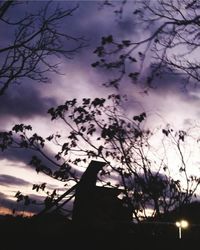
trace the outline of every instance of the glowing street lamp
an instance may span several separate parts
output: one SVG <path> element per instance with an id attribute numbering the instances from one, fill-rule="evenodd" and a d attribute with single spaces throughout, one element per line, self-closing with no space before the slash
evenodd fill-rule
<path id="1" fill-rule="evenodd" d="M 179 233 L 179 239 L 183 238 L 182 237 L 182 229 L 186 229 L 189 225 L 188 221 L 184 220 L 180 220 L 182 221 L 178 221 L 174 224 L 178 227 Z"/>

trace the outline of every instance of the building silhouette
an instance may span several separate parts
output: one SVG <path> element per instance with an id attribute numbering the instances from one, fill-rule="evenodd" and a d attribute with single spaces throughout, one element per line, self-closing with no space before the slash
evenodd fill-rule
<path id="1" fill-rule="evenodd" d="M 132 221 L 132 213 L 130 207 L 125 204 L 122 200 L 118 198 L 119 194 L 124 191 L 116 188 L 100 187 L 96 185 L 97 180 L 97 176 L 99 172 L 107 163 L 96 161 L 91 161 L 88 167 L 82 176 L 80 181 L 76 188 L 72 219 L 74 223 L 84 226 L 95 227 L 109 227 L 107 226 L 116 227 L 114 226 L 128 223 Z"/>

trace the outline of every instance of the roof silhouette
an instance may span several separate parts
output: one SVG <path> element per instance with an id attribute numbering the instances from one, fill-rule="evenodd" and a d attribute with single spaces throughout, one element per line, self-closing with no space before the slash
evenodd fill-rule
<path id="1" fill-rule="evenodd" d="M 118 198 L 118 196 L 122 191 L 122 190 L 115 188 L 102 187 L 96 186 L 97 176 L 99 172 L 106 165 L 104 162 L 92 161 L 84 173 L 76 189 L 72 220 L 76 223 L 88 226 L 93 226 L 97 227 L 101 224 L 127 222 L 132 222 L 132 216 L 131 209 L 125 205 L 123 201 Z"/>

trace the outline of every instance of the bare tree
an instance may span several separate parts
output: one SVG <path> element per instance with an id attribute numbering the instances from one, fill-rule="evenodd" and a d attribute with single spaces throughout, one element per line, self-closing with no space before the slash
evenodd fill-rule
<path id="1" fill-rule="evenodd" d="M 175 1 L 162 0 L 154 1 L 148 0 L 135 1 L 135 8 L 133 8 L 133 23 L 135 23 L 136 29 L 141 29 L 142 36 L 138 39 L 138 35 L 126 40 L 121 40 L 111 35 L 102 38 L 101 45 L 93 52 L 97 54 L 99 60 L 92 64 L 93 67 L 101 67 L 109 70 L 116 70 L 117 68 L 118 73 L 115 78 L 106 83 L 107 86 L 112 86 L 117 87 L 123 77 L 128 76 L 134 82 L 140 81 L 152 87 L 158 78 L 167 73 L 180 75 L 185 83 L 194 82 L 198 84 L 200 79 L 199 62 L 198 56 L 200 45 L 199 41 L 200 9 L 199 1 L 187 0 L 173 0 Z M 144 72 L 143 69 L 149 67 L 148 72 Z"/>
<path id="2" fill-rule="evenodd" d="M 23 16 L 18 16 L 14 18 L 12 14 L 19 5 L 25 8 L 24 4 L 31 4 L 18 1 L 3 1 L 0 5 L 0 21 L 1 29 L 5 31 L 5 30 L 10 32 L 10 38 L 7 40 L 2 37 L 2 45 L 0 48 L 1 61 L 0 66 L 0 95 L 4 94 L 11 84 L 20 83 L 26 78 L 34 81 L 43 82 L 50 82 L 48 75 L 50 72 L 59 73 L 59 62 L 57 59 L 61 57 L 70 58 L 81 48 L 83 47 L 84 41 L 82 37 L 75 37 L 67 33 L 61 24 L 65 19 L 70 17 L 78 9 L 78 5 L 72 8 L 67 9 L 63 9 L 54 3 L 50 1 L 43 3 L 41 9 L 32 13 L 24 13 Z"/>

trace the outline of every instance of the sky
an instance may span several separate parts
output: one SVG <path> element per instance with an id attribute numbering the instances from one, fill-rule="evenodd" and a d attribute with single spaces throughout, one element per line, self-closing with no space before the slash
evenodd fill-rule
<path id="1" fill-rule="evenodd" d="M 0 127 L 1 131 L 10 130 L 15 124 L 22 123 L 31 124 L 34 130 L 45 137 L 52 133 L 58 132 L 62 133 L 66 129 L 57 121 L 51 121 L 47 111 L 50 107 L 62 104 L 65 100 L 75 98 L 80 99 L 84 97 L 106 97 L 111 93 L 127 94 L 129 100 L 125 105 L 127 114 L 137 114 L 144 111 L 148 114 L 148 124 L 151 128 L 164 127 L 170 123 L 173 127 L 183 129 L 194 126 L 199 126 L 199 118 L 200 92 L 198 87 L 194 88 L 183 88 L 182 83 L 183 79 L 179 76 L 174 76 L 166 75 L 160 80 L 159 80 L 155 89 L 150 89 L 146 95 L 144 92 L 144 87 L 139 84 L 135 85 L 130 82 L 123 80 L 118 90 L 112 88 L 108 88 L 102 85 L 110 76 L 110 74 L 100 69 L 91 67 L 91 64 L 97 60 L 94 50 L 100 44 L 102 36 L 108 36 L 112 34 L 120 40 L 132 39 L 133 38 L 142 39 L 152 31 L 150 30 L 143 30 L 143 27 L 136 24 L 135 16 L 132 14 L 135 7 L 133 0 L 124 6 L 123 16 L 116 16 L 115 11 L 120 9 L 121 1 L 113 1 L 111 6 L 107 5 L 103 6 L 101 1 L 79 1 L 79 7 L 62 25 L 62 29 L 66 29 L 68 33 L 77 36 L 83 36 L 87 45 L 75 54 L 72 59 L 60 58 L 61 63 L 60 66 L 63 75 L 51 74 L 51 82 L 41 83 L 34 81 L 24 80 L 19 84 L 12 85 L 0 99 Z M 15 193 L 19 190 L 23 193 L 28 195 L 40 202 L 45 194 L 41 192 L 35 192 L 32 188 L 32 184 L 40 184 L 44 182 L 48 183 L 49 190 L 57 188 L 61 194 L 65 189 L 64 184 L 41 173 L 37 174 L 34 168 L 28 164 L 32 153 L 20 150 L 0 152 L 0 213 L 7 213 L 8 209 L 15 209 L 21 211 L 28 211 L 32 213 L 38 212 L 38 207 L 25 208 L 16 202 Z M 36 11 L 46 3 L 38 0 L 37 2 L 30 2 L 26 5 L 22 4 L 15 6 L 17 11 L 13 8 L 6 14 L 11 18 L 18 18 L 22 13 Z M 6 27 L 0 23 L 1 35 L 0 48 L 13 41 L 13 34 L 4 28 Z M 60 4 L 64 8 L 68 8 L 76 5 L 76 1 L 52 1 Z M 169 161 L 171 165 L 175 161 L 173 153 L 168 153 L 172 155 Z M 48 154 L 51 154 L 56 148 L 50 146 Z M 191 161 L 200 164 L 196 156 Z M 155 144 L 159 142 L 155 138 Z"/>

